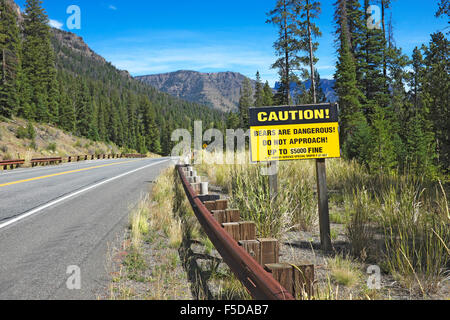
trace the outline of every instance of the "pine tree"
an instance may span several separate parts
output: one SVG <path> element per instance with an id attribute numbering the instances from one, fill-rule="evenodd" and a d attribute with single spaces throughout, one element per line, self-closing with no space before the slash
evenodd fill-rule
<path id="1" fill-rule="evenodd" d="M 98 108 L 98 114 L 97 118 L 98 122 L 97 121 L 98 135 L 100 140 L 103 141 L 107 141 L 107 136 L 105 111 L 105 107 L 103 103 L 101 101 Z"/>
<path id="2" fill-rule="evenodd" d="M 448 119 L 450 119 L 449 105 L 450 97 L 450 75 L 448 71 L 450 66 L 449 55 L 449 42 L 446 38 L 443 33 L 439 32 L 431 35 L 431 40 L 428 48 L 425 49 L 425 80 L 423 88 L 426 104 L 429 111 L 429 116 L 433 126 L 433 131 L 435 135 L 438 154 L 438 162 L 444 172 L 448 172 L 450 167 L 450 143 L 448 125 Z"/>
<path id="3" fill-rule="evenodd" d="M 263 89 L 263 106 L 272 106 L 274 103 L 273 91 L 268 82 L 267 80 L 266 82 Z"/>
<path id="4" fill-rule="evenodd" d="M 88 86 L 86 81 L 80 81 L 77 87 L 77 91 L 75 95 L 75 103 L 76 117 L 77 121 L 76 124 L 77 132 L 79 135 L 87 137 L 89 134 L 89 128 L 91 123 L 90 119 L 92 116 L 92 104 L 91 97 Z"/>
<path id="5" fill-rule="evenodd" d="M 20 42 L 19 31 L 16 12 L 14 10 L 10 2 L 6 0 L 0 0 L 0 78 L 0 115 L 9 118 L 16 112 L 18 111 L 18 106 L 19 98 L 18 94 L 20 71 Z"/>
<path id="6" fill-rule="evenodd" d="M 315 71 L 315 84 L 316 88 L 315 90 L 317 98 L 317 103 L 326 103 L 327 101 L 326 95 L 321 84 L 321 80 L 320 75 L 317 69 Z"/>
<path id="7" fill-rule="evenodd" d="M 48 24 L 48 18 L 42 6 L 42 1 L 38 0 L 27 0 L 24 18 L 23 29 L 24 37 L 22 54 L 23 58 L 23 70 L 29 82 L 31 89 L 31 101 L 24 101 L 24 104 L 30 104 L 34 106 L 36 120 L 46 122 L 51 121 L 55 121 L 55 116 L 57 116 L 57 92 L 53 90 L 56 86 L 56 74 L 54 62 L 53 49 L 50 40 L 50 30 Z"/>
<path id="8" fill-rule="evenodd" d="M 235 112 L 231 111 L 230 111 L 227 116 L 226 125 L 228 130 L 229 129 L 239 129 L 240 125 L 240 119 L 238 115 Z"/>
<path id="9" fill-rule="evenodd" d="M 60 81 L 59 84 L 60 99 L 59 104 L 62 108 L 60 114 L 58 124 L 61 128 L 67 131 L 72 133 L 76 133 L 76 124 L 77 122 L 75 109 L 73 101 L 65 89 L 64 89 L 62 81 Z"/>
<path id="10" fill-rule="evenodd" d="M 371 121 L 372 125 L 370 134 L 371 140 L 370 142 L 371 148 L 368 160 L 371 170 L 376 171 L 389 171 L 397 166 L 396 140 L 393 139 L 393 128 L 386 112 L 385 108 L 375 105 Z"/>
<path id="11" fill-rule="evenodd" d="M 349 48 L 355 61 L 356 71 L 356 77 L 359 88 L 363 93 L 363 84 L 364 68 L 366 64 L 364 59 L 365 55 L 363 49 L 363 45 L 366 39 L 366 28 L 367 20 L 364 20 L 366 16 L 362 9 L 361 5 L 359 0 L 347 0 L 345 4 L 346 10 L 346 17 L 348 29 L 348 39 L 350 39 Z"/>
<path id="12" fill-rule="evenodd" d="M 390 105 L 386 107 L 386 112 L 390 112 L 390 119 L 392 127 L 392 136 L 396 143 L 396 152 L 398 160 L 401 165 L 404 165 L 407 157 L 405 146 L 407 132 L 403 131 L 404 124 L 410 119 L 409 111 L 411 107 L 406 88 L 406 85 L 409 78 L 409 74 L 406 69 L 410 64 L 410 60 L 407 56 L 403 54 L 401 49 L 396 47 L 393 33 L 392 18 L 391 18 L 388 24 L 388 46 L 385 51 L 385 59 L 387 71 L 387 82 L 390 94 Z"/>
<path id="13" fill-rule="evenodd" d="M 276 54 L 279 58 L 277 60 L 272 66 L 273 69 L 278 69 L 278 73 L 280 77 L 280 85 L 275 98 L 277 104 L 289 105 L 291 102 L 291 82 L 298 82 L 298 78 L 294 71 L 300 69 L 300 62 L 297 55 L 300 48 L 299 36 L 301 32 L 296 21 L 297 14 L 295 1 L 291 0 L 278 0 L 274 9 L 268 13 L 270 19 L 266 21 L 278 27 L 278 38 L 274 44 Z"/>
<path id="14" fill-rule="evenodd" d="M 339 99 L 340 113 L 340 130 L 341 142 L 343 145 L 344 152 L 348 159 L 357 158 L 360 162 L 364 162 L 367 154 L 366 148 L 369 134 L 370 134 L 367 121 L 362 111 L 362 103 L 365 99 L 357 84 L 357 76 L 355 59 L 350 49 L 352 43 L 349 31 L 348 3 L 347 0 L 340 0 L 335 3 L 336 10 L 335 14 L 337 42 L 339 46 L 335 77 L 336 82 L 335 89 Z"/>
<path id="15" fill-rule="evenodd" d="M 317 90 L 315 71 L 315 64 L 319 61 L 315 56 L 319 43 L 314 40 L 322 35 L 318 27 L 314 21 L 318 17 L 321 12 L 321 7 L 320 2 L 312 0 L 295 0 L 294 2 L 297 15 L 295 21 L 299 31 L 301 29 L 299 36 L 299 50 L 306 54 L 298 59 L 304 65 L 310 69 L 302 69 L 302 75 L 304 79 L 309 79 L 311 82 L 310 94 L 312 98 L 313 103 L 317 103 L 317 95 L 316 88 Z"/>
<path id="16" fill-rule="evenodd" d="M 424 65 L 423 56 L 421 51 L 417 46 L 413 51 L 411 64 L 412 70 L 409 75 L 409 85 L 411 89 L 410 92 L 410 99 L 413 104 L 413 113 L 415 113 L 423 108 L 423 85 L 425 73 L 425 69 Z"/>
<path id="17" fill-rule="evenodd" d="M 383 36 L 384 43 L 387 43 L 386 34 L 387 30 L 386 29 L 386 9 L 388 9 L 389 8 L 391 4 L 391 0 L 380 0 L 382 15 L 381 19 Z M 386 45 L 384 46 L 383 59 L 383 75 L 386 79 L 387 77 L 387 58 Z"/>
<path id="18" fill-rule="evenodd" d="M 426 119 L 426 114 L 424 114 L 423 109 L 422 112 L 416 112 L 408 121 L 405 127 L 407 132 L 405 144 L 406 163 L 412 171 L 418 175 L 426 175 L 427 177 L 432 179 L 436 177 L 437 173 L 437 169 L 434 162 L 436 157 L 436 150 L 434 134 L 432 131 L 432 127 L 431 122 Z"/>
<path id="19" fill-rule="evenodd" d="M 255 108 L 256 107 L 262 107 L 264 104 L 264 93 L 260 75 L 259 70 L 256 74 L 255 95 L 254 93 Z"/>
<path id="20" fill-rule="evenodd" d="M 384 55 L 386 48 L 385 36 L 383 35 L 383 31 L 376 28 L 371 29 L 367 26 L 363 27 L 364 37 L 361 49 L 363 62 L 359 67 L 361 68 L 362 74 L 363 93 L 367 99 L 367 103 L 365 106 L 365 113 L 369 116 L 374 113 L 375 108 L 378 106 L 386 107 L 389 103 L 389 97 L 387 79 L 383 74 L 383 65 Z M 365 0 L 364 5 L 365 19 L 367 22 L 370 18 L 370 14 L 368 12 L 369 4 L 369 0 Z"/>
<path id="21" fill-rule="evenodd" d="M 239 102 L 239 108 L 240 122 L 241 128 L 245 129 L 249 128 L 249 108 L 253 106 L 254 105 L 253 96 L 253 91 L 251 83 L 249 79 L 245 78 L 242 85 L 240 101 Z"/>
<path id="22" fill-rule="evenodd" d="M 450 17 L 450 1 L 448 0 L 440 0 L 439 4 L 438 5 L 438 10 L 436 13 L 436 17 L 440 17 L 444 15 L 445 15 L 448 17 Z M 450 21 L 449 22 L 450 24 Z"/>
<path id="23" fill-rule="evenodd" d="M 98 116 L 99 113 L 97 104 L 94 99 L 92 102 L 91 113 L 89 118 L 89 122 L 87 130 L 87 138 L 94 141 L 99 141 L 98 126 L 98 121 L 99 123 Z"/>

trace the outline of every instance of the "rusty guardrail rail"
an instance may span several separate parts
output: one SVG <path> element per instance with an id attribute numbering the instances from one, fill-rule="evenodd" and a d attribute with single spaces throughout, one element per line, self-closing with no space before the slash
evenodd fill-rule
<path id="1" fill-rule="evenodd" d="M 0 161 L 0 167 L 3 167 L 4 170 L 8 170 L 7 169 L 9 165 L 12 169 L 15 166 L 19 167 L 19 166 L 24 164 L 25 162 L 26 161 L 21 159 L 19 160 L 4 160 Z"/>
<path id="2" fill-rule="evenodd" d="M 131 158 L 146 158 L 148 155 L 140 154 L 100 154 L 96 155 L 85 155 L 67 156 L 67 163 L 85 161 L 89 160 L 102 159 L 108 159 Z M 63 163 L 63 157 L 55 157 L 53 158 L 34 158 L 30 160 L 31 167 L 34 167 L 40 164 L 46 164 Z M 19 159 L 21 160 L 0 160 L 0 168 L 3 168 L 3 170 L 7 170 L 9 168 L 14 169 L 14 167 L 19 167 L 25 164 L 25 160 Z"/>
<path id="3" fill-rule="evenodd" d="M 39 158 L 31 159 L 30 164 L 31 162 L 32 167 L 33 167 L 40 164 L 45 163 L 43 164 L 48 163 L 50 164 L 55 163 L 62 163 L 62 157 L 55 157 L 53 158 Z"/>
<path id="4" fill-rule="evenodd" d="M 293 296 L 269 273 L 241 247 L 238 244 L 224 228 L 216 221 L 211 213 L 204 205 L 191 185 L 188 181 L 182 169 L 184 166 L 178 164 L 177 169 L 183 185 L 185 192 L 197 218 L 206 233 L 225 262 L 230 268 L 236 276 L 247 289 L 253 298 L 257 300 L 294 300 Z"/>

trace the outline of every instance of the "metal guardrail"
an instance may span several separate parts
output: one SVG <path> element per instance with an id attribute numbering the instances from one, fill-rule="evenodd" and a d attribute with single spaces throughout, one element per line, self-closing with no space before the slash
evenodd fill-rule
<path id="1" fill-rule="evenodd" d="M 225 262 L 230 268 L 236 276 L 247 289 L 253 298 L 257 300 L 294 300 L 293 296 L 278 282 L 248 253 L 241 247 L 237 243 L 214 218 L 212 214 L 204 205 L 191 185 L 188 181 L 182 169 L 184 166 L 179 165 L 177 168 L 179 175 L 182 181 L 183 187 L 190 203 L 197 218 L 206 233 Z"/>
<path id="2" fill-rule="evenodd" d="M 24 164 L 25 162 L 26 161 L 21 159 L 19 160 L 4 160 L 0 161 L 0 167 L 4 167 L 3 168 L 5 171 L 8 167 L 9 165 L 12 169 L 12 167 L 17 166 L 17 167 Z"/>
<path id="3" fill-rule="evenodd" d="M 108 159 L 131 158 L 146 158 L 148 155 L 140 154 L 99 154 L 97 155 L 83 155 L 69 156 L 66 158 L 68 163 L 75 162 L 99 159 Z M 52 158 L 36 158 L 29 160 L 32 167 L 36 166 L 40 164 L 44 164 L 63 163 L 63 157 L 54 157 Z M 13 170 L 14 166 L 18 167 L 25 164 L 25 160 L 0 160 L 0 168 L 7 170 L 9 166 Z"/>
<path id="4" fill-rule="evenodd" d="M 57 157 L 53 158 L 39 158 L 31 159 L 31 161 L 30 162 L 33 167 L 39 164 L 46 163 L 62 163 L 62 157 Z"/>

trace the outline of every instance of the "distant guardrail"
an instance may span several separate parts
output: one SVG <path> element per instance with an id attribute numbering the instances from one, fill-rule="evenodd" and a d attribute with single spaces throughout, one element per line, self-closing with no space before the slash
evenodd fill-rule
<path id="1" fill-rule="evenodd" d="M 2 160 L 4 161 L 0 161 L 0 167 L 4 168 L 3 169 L 3 170 L 7 170 L 9 166 L 12 169 L 19 167 L 24 164 L 25 164 L 25 160 Z"/>
<path id="2" fill-rule="evenodd" d="M 39 158 L 31 159 L 30 164 L 31 162 L 32 167 L 42 164 L 43 165 L 49 165 L 62 163 L 63 161 L 62 157 L 56 157 L 52 158 Z"/>
<path id="3" fill-rule="evenodd" d="M 64 163 L 65 158 L 67 163 L 78 162 L 82 161 L 95 160 L 111 159 L 128 158 L 145 158 L 148 156 L 144 154 L 96 154 L 94 155 L 79 155 L 64 157 L 33 158 L 30 161 L 31 166 L 34 167 L 41 165 L 51 165 Z M 0 160 L 0 169 L 6 170 L 11 169 L 16 169 L 26 164 L 26 160 L 22 159 L 18 159 L 16 160 Z"/>

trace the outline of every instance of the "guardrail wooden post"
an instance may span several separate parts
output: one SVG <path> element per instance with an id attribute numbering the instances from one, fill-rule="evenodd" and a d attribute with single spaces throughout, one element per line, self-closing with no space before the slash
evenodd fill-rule
<path id="1" fill-rule="evenodd" d="M 216 203 L 216 210 L 224 210 L 228 209 L 228 200 L 217 200 Z"/>
<path id="2" fill-rule="evenodd" d="M 226 209 L 225 212 L 225 221 L 228 222 L 239 222 L 240 220 L 240 211 L 235 209 Z M 245 240 L 247 239 L 242 239 Z"/>
<path id="3" fill-rule="evenodd" d="M 222 224 L 227 222 L 225 218 L 225 211 L 223 210 L 214 210 L 210 211 L 213 215 L 216 220 L 219 224 Z"/>
<path id="4" fill-rule="evenodd" d="M 240 230 L 240 240 L 256 240 L 256 224 L 253 222 L 243 221 L 245 222 L 239 222 Z"/>
<path id="5" fill-rule="evenodd" d="M 204 204 L 207 209 L 207 210 L 211 212 L 216 210 L 216 201 L 206 201 Z"/>
<path id="6" fill-rule="evenodd" d="M 253 258 L 256 261 L 261 265 L 261 255 L 260 242 L 255 240 L 241 240 L 240 242 L 239 240 L 239 245 L 245 249 Z"/>
<path id="7" fill-rule="evenodd" d="M 329 208 L 328 197 L 327 181 L 326 174 L 326 164 L 325 159 L 317 159 L 316 162 L 317 189 L 318 195 L 319 217 L 320 232 L 321 244 L 322 250 L 327 251 L 331 251 L 332 249 L 330 226 Z"/>
<path id="8" fill-rule="evenodd" d="M 223 223 L 222 225 L 224 228 L 231 236 L 236 242 L 239 242 L 241 240 L 240 237 L 240 227 L 239 223 Z"/>
<path id="9" fill-rule="evenodd" d="M 240 221 L 240 211 L 238 210 L 234 210 L 228 209 L 226 210 L 214 210 L 210 211 L 213 215 L 215 219 L 220 223 L 218 224 L 229 223 L 236 223 Z M 242 239 L 245 240 L 247 239 Z"/>
<path id="10" fill-rule="evenodd" d="M 261 239 L 256 239 L 260 242 L 260 246 L 261 254 L 260 252 L 261 260 L 261 265 L 263 266 L 267 264 L 275 264 L 279 262 L 279 249 L 278 240 L 276 239 L 264 238 L 259 238 Z"/>
<path id="11" fill-rule="evenodd" d="M 294 295 L 293 284 L 293 273 L 292 266 L 288 264 L 284 263 L 277 263 L 273 264 L 266 264 L 265 267 L 266 271 L 270 272 L 273 276 L 275 280 L 276 280 L 286 289 L 293 295 Z"/>

